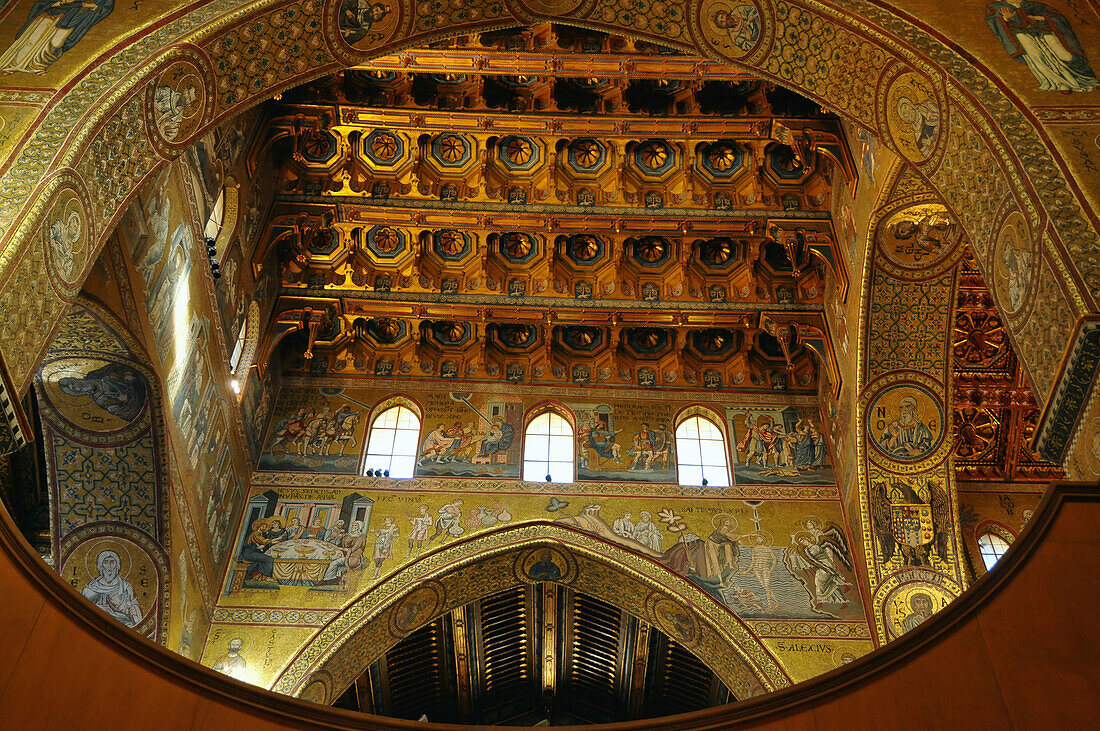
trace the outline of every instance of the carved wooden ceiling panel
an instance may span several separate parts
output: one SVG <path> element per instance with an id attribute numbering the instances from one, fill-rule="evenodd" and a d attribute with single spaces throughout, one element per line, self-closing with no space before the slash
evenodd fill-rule
<path id="1" fill-rule="evenodd" d="M 969 253 L 961 264 L 952 344 L 954 395 L 955 466 L 958 479 L 972 482 L 977 481 L 1047 482 L 1065 477 L 1059 467 L 1038 457 L 1030 447 L 1040 412 L 1038 405 L 986 285 Z"/>
<path id="2" fill-rule="evenodd" d="M 277 260 L 282 288 L 275 312 L 279 324 L 262 354 L 269 357 L 286 334 L 284 366 L 291 372 L 333 373 L 725 388 L 816 390 L 822 365 L 836 378 L 823 307 L 826 273 L 848 286 L 830 216 L 834 182 L 854 183 L 855 167 L 837 119 L 800 97 L 728 68 L 699 77 L 710 62 L 624 38 L 547 26 L 458 38 L 436 48 L 412 50 L 299 87 L 269 106 L 267 132 L 253 154 L 274 156 L 277 196 L 253 264 Z"/>

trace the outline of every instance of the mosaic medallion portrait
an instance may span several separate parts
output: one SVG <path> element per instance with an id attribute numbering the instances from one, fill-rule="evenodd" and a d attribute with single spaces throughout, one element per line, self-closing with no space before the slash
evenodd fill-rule
<path id="1" fill-rule="evenodd" d="M 886 389 L 871 401 L 867 413 L 867 431 L 874 445 L 883 456 L 899 462 L 918 462 L 930 456 L 942 442 L 944 434 L 944 411 L 941 403 L 929 389 L 915 384 L 899 384 Z"/>

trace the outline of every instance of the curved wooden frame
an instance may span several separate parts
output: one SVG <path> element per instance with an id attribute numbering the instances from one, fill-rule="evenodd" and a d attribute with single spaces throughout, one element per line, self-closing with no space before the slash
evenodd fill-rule
<path id="1" fill-rule="evenodd" d="M 0 575 L 9 581 L 30 585 L 40 598 L 32 603 L 34 617 L 22 616 L 10 628 L 9 643 L 31 633 L 45 605 L 64 616 L 65 626 L 54 633 L 67 629 L 98 645 L 107 644 L 135 669 L 135 681 L 158 679 L 178 687 L 207 705 L 206 712 L 217 712 L 220 724 L 251 722 L 250 728 L 305 728 L 402 730 L 429 729 L 460 731 L 470 727 L 420 723 L 377 717 L 322 707 L 238 682 L 175 654 L 114 622 L 69 586 L 33 553 L 5 510 L 0 510 L 0 542 L 5 556 L 0 561 Z M 887 673 L 902 669 L 918 654 L 932 649 L 956 633 L 965 633 L 965 624 L 992 601 L 1033 558 L 1057 519 L 1071 506 L 1066 518 L 1070 533 L 1093 530 L 1074 521 L 1072 504 L 1100 504 L 1100 494 L 1090 485 L 1062 483 L 1050 488 L 1021 537 L 1002 558 L 999 569 L 978 580 L 963 596 L 908 635 L 836 671 L 756 699 L 687 714 L 607 726 L 608 731 L 643 729 L 727 729 L 736 724 L 782 723 L 790 714 L 813 713 L 813 709 L 880 681 Z M 1 654 L 0 677 L 10 677 L 18 652 Z M 55 664 L 41 666 L 53 679 L 39 678 L 39 688 L 58 687 Z M 0 604 L 0 619 L 8 619 L 12 604 Z M 898 716 L 915 720 L 908 708 L 898 707 Z M 37 703 L 44 713 L 61 713 L 58 709 Z M 123 708 L 112 700 L 110 708 Z M 1051 712 L 1045 707 L 1035 713 Z"/>

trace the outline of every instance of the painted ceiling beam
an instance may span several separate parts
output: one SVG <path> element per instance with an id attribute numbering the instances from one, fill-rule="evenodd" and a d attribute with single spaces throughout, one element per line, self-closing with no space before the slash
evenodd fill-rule
<path id="1" fill-rule="evenodd" d="M 656 117 L 645 114 L 616 113 L 612 114 L 585 115 L 564 111 L 523 113 L 489 110 L 464 111 L 423 108 L 388 109 L 340 104 L 336 105 L 338 124 L 358 127 L 413 131 L 423 133 L 446 131 L 455 132 L 598 137 L 602 139 L 635 139 L 649 137 L 681 137 L 687 135 L 700 141 L 722 138 L 772 140 L 772 115 L 731 117 L 701 114 Z M 785 119 L 782 125 L 797 133 L 807 130 L 836 133 L 838 126 L 834 121 L 825 119 Z M 283 111 L 321 112 L 333 108 L 329 106 L 296 105 Z"/>
<path id="2" fill-rule="evenodd" d="M 505 230 L 534 230 L 566 233 L 599 231 L 609 234 L 728 236 L 763 234 L 764 222 L 778 223 L 785 229 L 804 227 L 823 233 L 832 233 L 831 214 L 827 211 L 745 209 L 729 210 L 670 208 L 653 209 L 621 206 L 584 206 L 553 204 L 512 204 L 490 201 L 439 201 L 428 199 L 376 199 L 354 194 L 317 196 L 299 195 L 278 195 L 272 217 L 272 226 L 288 225 L 306 210 L 305 205 L 322 206 L 326 211 L 336 206 L 336 222 L 386 225 L 450 228 L 478 227 Z M 299 204 L 291 208 L 280 204 Z M 489 219 L 483 214 L 495 214 Z"/>
<path id="3" fill-rule="evenodd" d="M 570 54 L 547 52 L 507 51 L 488 49 L 419 49 L 382 57 L 355 67 L 358 71 L 405 72 L 442 74 L 463 74 L 558 77 L 621 77 L 696 81 L 700 78 L 737 81 L 760 80 L 759 75 L 736 70 L 728 65 L 688 56 L 658 56 L 650 54 Z"/>
<path id="4" fill-rule="evenodd" d="M 276 204 L 292 203 L 355 211 L 354 216 L 339 220 L 429 226 L 434 222 L 449 227 L 473 225 L 507 228 L 534 227 L 545 229 L 553 223 L 558 223 L 557 231 L 573 222 L 578 231 L 591 231 L 602 225 L 622 224 L 623 228 L 597 229 L 609 232 L 672 233 L 678 228 L 676 219 L 691 218 L 689 232 L 698 234 L 734 235 L 744 228 L 745 220 L 796 220 L 811 226 L 813 221 L 825 223 L 824 229 L 830 229 L 831 213 L 825 210 L 795 210 L 741 209 L 719 210 L 711 208 L 646 208 L 639 206 L 585 206 L 550 203 L 514 204 L 481 200 L 459 201 L 442 201 L 423 198 L 375 198 L 353 194 L 327 194 L 323 196 L 285 194 L 276 196 Z M 500 214 L 487 221 L 480 213 Z"/>

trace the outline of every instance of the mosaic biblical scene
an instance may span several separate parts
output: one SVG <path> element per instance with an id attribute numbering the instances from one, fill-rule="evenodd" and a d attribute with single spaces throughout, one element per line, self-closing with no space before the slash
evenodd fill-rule
<path id="1" fill-rule="evenodd" d="M 1100 84 L 1069 19 L 1054 6 L 1030 0 L 1000 0 L 986 5 L 986 21 L 995 36 L 1012 59 L 1026 66 L 1033 76 L 1040 91 L 1081 92 L 1093 91 Z"/>
<path id="2" fill-rule="evenodd" d="M 36 0 L 30 6 L 25 22 L 16 34 L 15 39 L 0 57 L 0 73 L 5 74 L 15 73 L 41 75 L 62 55 L 76 46 L 90 29 L 110 16 L 115 6 L 114 0 L 85 0 L 79 3 L 50 0 Z"/>
<path id="3" fill-rule="evenodd" d="M 792 503 L 758 500 L 737 501 L 616 495 L 597 499 L 582 494 L 552 493 L 545 496 L 475 491 L 445 494 L 365 488 L 360 490 L 275 487 L 252 491 L 224 590 L 228 600 L 246 607 L 277 600 L 277 606 L 336 606 L 432 550 L 497 527 L 533 520 L 550 520 L 622 546 L 692 580 L 739 616 L 746 618 L 860 620 L 864 616 L 855 576 L 851 545 L 836 502 Z M 550 565 L 537 569 L 552 574 Z"/>
<path id="4" fill-rule="evenodd" d="M 327 634 L 352 602 L 416 578 L 383 619 L 387 639 L 411 633 L 444 603 L 435 552 L 516 535 L 566 530 L 687 591 L 712 615 L 758 639 L 792 680 L 844 665 L 876 644 L 918 633 L 979 573 L 987 535 L 1009 544 L 1027 527 L 1040 498 L 1020 485 L 1062 478 L 1100 473 L 1100 417 L 1087 392 L 1100 342 L 1087 316 L 1100 278 L 1094 247 L 1098 151 L 1095 3 L 987 0 L 958 12 L 848 14 L 762 0 L 596 4 L 578 0 L 404 4 L 393 0 L 262 3 L 215 28 L 234 2 L 191 4 L 81 0 L 0 0 L 0 162 L 7 183 L 0 225 L 12 241 L 0 260 L 3 359 L 40 440 L 41 522 L 26 534 L 67 583 L 108 618 L 236 679 L 270 687 L 310 642 Z M 569 479 L 521 482 L 527 425 L 548 411 L 569 425 Z M 713 413 L 731 484 L 679 484 L 692 442 L 674 436 L 686 414 Z M 565 591 L 579 564 L 566 547 L 526 547 L 514 577 Z M 691 650 L 708 635 L 678 597 L 644 597 L 650 624 Z M 395 406 L 417 426 L 402 448 L 409 475 L 383 472 L 372 426 Z M 300 678 L 305 697 L 332 703 L 331 674 Z M 160 53 L 159 45 L 194 32 L 213 36 Z M 556 21 L 511 29 L 513 11 Z M 341 65 L 345 69 L 296 88 L 294 78 Z M 214 116 L 246 106 L 256 111 L 227 123 Z M 822 80 L 844 79 L 823 102 Z M 6 412 L 0 442 L 20 421 Z"/>
<path id="5" fill-rule="evenodd" d="M 786 533 L 773 533 L 763 526 L 758 509 L 761 501 L 745 501 L 744 505 L 726 512 L 674 505 L 656 510 L 621 511 L 605 516 L 603 503 L 587 503 L 555 519 L 559 522 L 584 530 L 653 558 L 666 567 L 691 579 L 738 615 L 748 618 L 801 618 L 828 617 L 858 620 L 862 612 L 849 543 L 841 524 L 814 516 L 801 516 Z M 568 505 L 553 500 L 545 509 L 559 514 L 568 511 Z M 709 520 L 702 524 L 698 518 L 709 515 Z"/>
<path id="6" fill-rule="evenodd" d="M 418 392 L 407 402 L 420 421 L 415 471 L 418 477 L 520 477 L 524 423 L 538 413 L 544 399 L 536 392 L 502 394 L 482 386 L 477 391 Z M 262 470 L 351 474 L 378 467 L 367 452 L 370 429 L 368 423 L 402 399 L 377 389 L 292 387 L 279 390 L 259 465 Z M 565 402 L 576 425 L 574 433 L 576 477 L 578 481 L 614 481 L 677 484 L 676 431 L 671 427 L 682 403 L 649 399 L 617 399 L 604 402 Z M 729 448 L 737 484 L 835 484 L 830 453 L 817 407 L 773 406 L 748 407 L 723 405 L 713 413 L 726 413 L 734 439 Z"/>
<path id="7" fill-rule="evenodd" d="M 444 394 L 432 394 L 424 400 L 425 421 L 416 472 L 420 476 L 489 476 L 519 478 L 520 474 L 524 404 L 521 398 L 513 396 L 451 392 Z"/>
<path id="8" fill-rule="evenodd" d="M 147 368 L 139 364 L 132 338 L 117 321 L 89 306 L 77 305 L 63 322 L 39 372 L 36 385 L 46 468 L 50 489 L 51 549 L 63 578 L 114 620 L 162 642 L 169 621 L 165 598 L 168 581 L 164 551 L 168 545 L 166 500 L 168 484 L 160 409 Z"/>
<path id="9" fill-rule="evenodd" d="M 815 409 L 788 407 L 781 409 L 748 409 L 737 407 L 727 407 L 726 414 L 734 435 L 736 457 L 733 467 L 735 483 L 744 484 L 835 484 L 831 458 L 819 415 Z"/>
<path id="10" fill-rule="evenodd" d="M 356 473 L 364 447 L 365 417 L 370 411 L 371 406 L 344 393 L 343 389 L 312 389 L 290 390 L 284 389 L 280 393 L 274 409 L 266 445 L 259 461 L 259 469 Z"/>
<path id="11" fill-rule="evenodd" d="M 676 451 L 674 434 L 670 427 L 675 408 L 669 403 L 635 402 L 620 402 L 614 407 L 608 404 L 568 404 L 576 416 L 577 480 L 619 480 L 653 482 L 676 482 Z"/>
<path id="12" fill-rule="evenodd" d="M 282 586 L 306 587 L 316 591 L 346 591 L 355 589 L 369 556 L 365 556 L 368 538 L 373 536 L 388 545 L 387 552 L 392 555 L 392 540 L 397 531 L 391 531 L 392 519 L 384 520 L 380 526 L 371 526 L 372 499 L 352 494 L 337 502 L 293 501 L 271 490 L 251 498 L 246 507 L 245 528 L 237 549 L 237 562 L 231 565 L 227 591 L 246 589 L 278 589 Z"/>
<path id="13" fill-rule="evenodd" d="M 197 492 L 201 515 L 196 518 L 205 527 L 216 562 L 221 563 L 229 549 L 229 517 L 234 506 L 242 505 L 245 488 L 243 453 L 237 446 L 221 351 L 216 341 L 223 336 L 217 304 L 209 298 L 203 268 L 210 266 L 205 244 L 196 240 L 189 218 L 208 216 L 213 209 L 213 194 L 190 163 L 179 163 L 166 169 L 151 183 L 140 205 L 132 206 L 119 230 L 135 272 L 135 287 L 140 289 L 151 333 L 151 345 L 164 370 L 166 408 L 178 432 L 177 453 Z M 220 170 L 222 163 L 216 160 L 205 163 Z"/>

